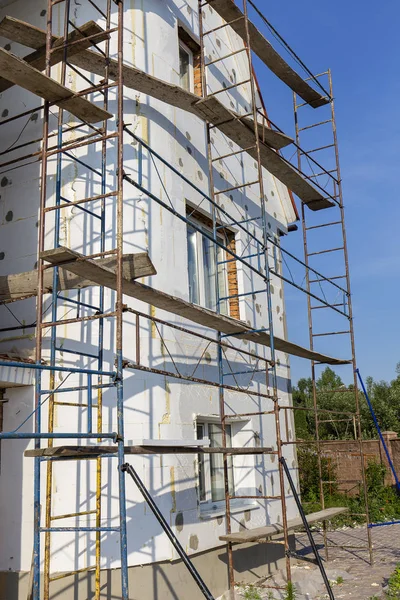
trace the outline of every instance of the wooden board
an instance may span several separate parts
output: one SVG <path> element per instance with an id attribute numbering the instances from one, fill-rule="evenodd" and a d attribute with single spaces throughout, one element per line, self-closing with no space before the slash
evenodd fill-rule
<path id="1" fill-rule="evenodd" d="M 46 31 L 18 19 L 9 16 L 5 16 L 0 23 L 0 35 L 10 40 L 18 43 L 32 49 L 39 49 L 44 46 L 46 46 Z M 57 39 L 54 35 L 53 37 L 53 43 Z"/>
<path id="2" fill-rule="evenodd" d="M 185 90 L 179 86 L 171 84 L 150 75 L 135 67 L 124 65 L 123 70 L 125 86 L 151 96 L 178 108 L 188 111 L 203 119 L 207 118 L 213 125 L 236 116 L 234 112 L 225 107 L 215 96 L 207 99 L 208 105 L 213 109 L 208 111 L 209 115 L 205 116 L 206 107 L 199 104 L 199 97 L 192 93 Z M 100 55 L 92 51 L 88 50 L 72 57 L 70 62 L 80 68 L 100 75 L 104 75 L 104 61 Z M 292 142 L 292 138 L 274 130 L 265 128 L 265 141 L 277 149 L 282 148 Z M 118 65 L 115 60 L 111 60 L 109 74 L 111 78 L 116 79 L 118 75 Z M 221 130 L 226 131 L 228 136 L 232 125 L 232 121 Z M 248 127 L 254 131 L 254 125 L 250 119 L 246 120 Z M 238 126 L 244 127 L 243 123 L 238 122 Z M 254 145 L 254 136 L 252 141 Z"/>
<path id="3" fill-rule="evenodd" d="M 100 26 L 93 21 L 89 21 L 80 28 L 80 31 L 74 30 L 68 37 L 68 43 L 81 41 L 69 47 L 67 51 L 68 59 L 74 54 L 78 53 L 96 43 L 102 42 L 110 36 L 104 32 Z M 30 29 L 27 24 L 11 17 L 6 16 L 0 23 L 0 35 L 18 43 L 23 44 L 27 44 L 24 33 L 28 32 L 28 39 Z M 45 70 L 46 44 L 46 37 L 45 32 L 34 27 L 34 32 L 38 32 L 38 37 L 42 42 L 42 44 L 32 43 L 30 47 L 38 49 L 23 58 L 29 64 L 40 71 Z M 64 56 L 63 39 L 53 36 L 53 49 L 60 45 L 59 51 L 53 51 L 51 55 L 51 64 L 52 66 L 63 60 Z M 7 90 L 15 84 L 1 77 L 0 78 L 0 92 Z M 95 36 L 88 41 L 85 36 Z"/>
<path id="4" fill-rule="evenodd" d="M 255 332 L 246 323 L 214 312 L 208 309 L 197 306 L 179 298 L 134 281 L 123 280 L 123 293 L 146 303 L 220 332 L 270 347 L 271 343 L 270 335 L 266 332 Z M 42 258 L 54 265 L 60 265 L 76 274 L 90 279 L 100 285 L 106 285 L 112 289 L 116 289 L 116 278 L 114 273 L 98 264 L 94 266 L 84 264 L 95 261 L 82 260 L 85 258 L 65 248 L 50 250 L 42 254 Z M 300 346 L 275 336 L 274 343 L 276 350 L 318 362 L 335 365 L 342 364 L 348 364 L 349 360 L 336 359 Z M 71 262 L 67 263 L 68 257 L 70 257 Z"/>
<path id="5" fill-rule="evenodd" d="M 311 210 L 318 210 L 334 206 L 332 201 L 326 198 L 278 153 L 272 149 L 278 147 L 274 141 L 274 135 L 278 134 L 279 138 L 283 135 L 270 129 L 265 131 L 265 142 L 260 144 L 261 161 L 265 168 L 298 196 Z M 232 120 L 233 113 L 224 107 L 213 97 L 200 99 L 195 105 L 203 118 L 215 124 L 223 123 L 217 127 L 242 148 L 249 148 L 248 153 L 257 160 L 257 148 L 250 148 L 255 144 L 254 133 L 254 123 L 249 119 L 244 122 L 237 120 Z M 263 136 L 263 131 L 260 127 L 259 136 Z"/>
<path id="6" fill-rule="evenodd" d="M 234 113 L 225 108 L 215 97 L 201 99 L 177 86 L 172 85 L 145 73 L 139 69 L 124 65 L 124 85 L 194 114 L 215 124 L 223 123 L 217 127 L 242 148 L 248 148 L 254 144 L 254 125 L 249 118 L 245 124 L 239 120 L 233 121 Z M 304 178 L 276 152 L 271 148 L 281 148 L 291 141 L 290 137 L 272 130 L 265 134 L 266 143 L 261 142 L 261 158 L 263 166 L 292 191 L 312 210 L 316 211 L 334 206 L 333 202 L 325 197 L 310 183 Z M 82 53 L 71 57 L 71 62 L 83 69 L 101 75 L 104 71 L 104 63 L 100 56 L 91 50 L 87 50 Z M 110 78 L 117 77 L 117 65 L 111 61 L 110 68 Z M 251 156 L 257 159 L 257 153 L 255 149 L 247 151 Z M 260 134 L 261 140 L 263 134 L 261 129 Z M 229 122 L 221 123 L 229 119 Z"/>
<path id="7" fill-rule="evenodd" d="M 154 77 L 134 67 L 124 65 L 123 72 L 125 86 L 151 96 L 178 108 L 185 110 L 203 119 L 207 119 L 242 148 L 248 148 L 254 145 L 254 124 L 251 119 L 239 120 L 233 118 L 237 115 L 222 104 L 215 96 L 199 100 L 198 96 L 179 87 Z M 268 128 L 260 129 L 259 134 L 261 141 L 261 158 L 263 166 L 273 175 L 296 194 L 310 209 L 315 211 L 335 206 L 329 198 L 325 198 L 312 184 L 303 177 L 277 153 L 271 149 L 281 149 L 293 141 L 290 137 Z M 3 27 L 5 35 L 12 39 L 20 38 L 23 31 L 27 32 L 27 38 L 32 47 L 44 46 L 45 32 L 26 23 L 8 18 Z M 101 76 L 105 76 L 105 64 L 104 57 L 93 51 L 87 49 L 70 57 L 70 62 L 80 68 Z M 111 79 L 118 79 L 118 62 L 112 59 L 109 62 L 109 75 Z M 257 152 L 255 148 L 247 152 L 257 160 Z"/>
<path id="8" fill-rule="evenodd" d="M 287 85 L 305 101 L 315 108 L 329 103 L 329 99 L 313 88 L 299 75 L 290 66 L 271 45 L 253 23 L 249 19 L 249 28 L 251 49 L 266 65 L 273 73 Z M 225 21 L 230 23 L 233 30 L 247 43 L 247 38 L 245 22 L 242 11 L 232 0 L 210 0 L 209 4 L 221 17 Z"/>
<path id="9" fill-rule="evenodd" d="M 83 97 L 74 95 L 72 91 L 39 71 L 20 58 L 7 51 L 3 48 L 0 48 L 0 70 L 2 77 L 44 99 L 70 112 L 78 118 L 90 123 L 94 123 L 105 120 L 112 117 L 112 114 L 95 105 Z"/>
<path id="10" fill-rule="evenodd" d="M 36 269 L 32 271 L 0 277 L 0 301 L 7 302 L 17 299 L 31 297 L 37 295 L 37 287 L 38 273 Z M 135 279 L 156 274 L 156 270 L 147 253 L 128 254 L 123 256 L 123 276 L 127 279 Z M 93 281 L 72 273 L 66 269 L 60 267 L 59 272 L 59 291 L 63 290 L 78 289 L 84 288 L 95 285 Z M 45 293 L 51 293 L 53 284 L 53 274 L 52 270 L 45 270 L 43 284 Z M 116 257 L 107 257 L 95 260 L 101 265 L 110 268 L 115 274 Z"/>
<path id="11" fill-rule="evenodd" d="M 215 125 L 225 134 L 236 142 L 240 146 L 245 148 L 255 144 L 254 131 L 254 120 L 249 118 L 238 120 L 238 114 L 224 106 L 214 95 L 209 97 L 195 101 L 194 108 L 197 115 Z M 268 127 L 262 128 L 262 124 L 259 124 L 259 135 L 260 139 L 273 148 L 280 149 L 292 143 L 293 139 L 283 134 Z"/>
<path id="12" fill-rule="evenodd" d="M 241 543 L 257 542 L 283 532 L 283 526 L 280 524 L 272 524 L 262 527 L 256 528 L 252 530 L 246 530 L 239 532 L 220 536 L 219 539 L 224 542 Z M 349 511 L 348 507 L 336 507 L 323 510 L 307 515 L 307 522 L 310 524 L 322 521 L 330 520 Z M 300 516 L 296 518 L 288 521 L 287 526 L 288 531 L 304 525 Z"/>
<path id="13" fill-rule="evenodd" d="M 64 247 L 60 247 L 52 250 L 45 251 L 41 253 L 41 258 L 54 265 L 61 266 L 78 276 L 84 279 L 115 290 L 117 289 L 116 268 L 112 268 L 99 263 L 97 259 L 88 259 L 76 252 Z M 143 276 L 144 271 L 148 275 L 155 275 L 155 270 L 148 256 L 146 255 L 146 263 L 145 270 L 141 269 L 141 273 L 138 268 L 135 273 L 131 273 L 129 277 L 123 277 L 124 285 L 134 280 L 134 278 Z"/>
<path id="14" fill-rule="evenodd" d="M 195 447 L 181 446 L 178 445 L 172 446 L 164 446 L 160 445 L 144 446 L 126 446 L 124 449 L 125 454 L 139 454 L 143 455 L 156 454 L 216 454 L 239 455 L 254 455 L 267 454 L 273 452 L 271 447 L 229 448 L 203 447 L 199 446 Z M 27 450 L 23 453 L 25 457 L 52 457 L 77 458 L 94 458 L 106 454 L 115 454 L 119 451 L 117 446 L 63 446 L 59 447 L 53 447 Z"/>

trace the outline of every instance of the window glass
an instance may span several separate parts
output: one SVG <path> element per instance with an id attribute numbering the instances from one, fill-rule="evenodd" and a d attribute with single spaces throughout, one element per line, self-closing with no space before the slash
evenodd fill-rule
<path id="1" fill-rule="evenodd" d="M 206 307 L 212 310 L 217 310 L 216 278 L 215 263 L 215 246 L 213 242 L 207 238 L 203 237 L 202 243 L 203 249 L 204 279 L 205 303 Z"/>
<path id="2" fill-rule="evenodd" d="M 205 467 L 204 454 L 199 454 L 198 457 L 199 486 L 199 494 L 200 502 L 206 501 L 206 494 L 205 471 Z M 197 439 L 204 439 L 204 424 L 197 424 Z"/>
<path id="3" fill-rule="evenodd" d="M 199 277 L 199 274 L 197 256 L 197 233 L 195 229 L 188 224 L 187 229 L 188 262 L 189 293 L 190 302 L 200 305 Z"/>
<path id="4" fill-rule="evenodd" d="M 188 266 L 189 294 L 189 298 L 191 302 L 210 309 L 216 311 L 217 307 L 216 254 L 215 250 L 216 244 L 188 223 L 187 228 Z M 218 277 L 218 296 L 220 300 L 219 311 L 222 314 L 229 314 L 229 307 L 228 300 L 221 300 L 229 295 L 228 291 L 226 253 L 224 249 L 217 245 Z M 196 225 L 209 234 L 212 233 L 210 229 L 200 224 Z M 218 236 L 219 243 L 224 244 L 224 238 Z"/>
<path id="5" fill-rule="evenodd" d="M 211 487 L 211 496 L 213 502 L 224 500 L 225 496 L 224 485 L 224 479 L 223 454 L 210 454 L 210 461 Z M 208 431 L 211 447 L 222 447 L 222 427 L 220 424 L 210 423 L 208 425 Z M 228 457 L 228 473 L 229 491 L 232 496 L 233 494 L 234 486 L 232 457 Z M 225 425 L 226 437 L 226 443 L 227 447 L 232 447 L 231 436 L 231 425 Z"/>
<path id="6" fill-rule="evenodd" d="M 190 78 L 191 58 L 189 52 L 185 48 L 180 45 L 179 50 L 180 72 L 180 86 L 186 90 L 190 92 Z"/>

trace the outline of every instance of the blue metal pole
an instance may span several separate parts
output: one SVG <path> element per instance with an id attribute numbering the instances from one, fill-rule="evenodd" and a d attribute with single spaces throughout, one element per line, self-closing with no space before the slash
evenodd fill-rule
<path id="1" fill-rule="evenodd" d="M 120 512 L 120 544 L 121 566 L 121 600 L 129 600 L 128 577 L 127 523 L 126 504 L 125 476 L 122 470 L 124 463 L 124 422 L 123 405 L 124 401 L 123 392 L 123 316 L 122 309 L 123 303 L 122 280 L 123 233 L 124 229 L 123 216 L 124 196 L 123 198 L 124 176 L 123 168 L 124 128 L 123 118 L 124 114 L 123 97 L 124 87 L 123 64 L 124 2 L 120 0 L 117 4 L 118 34 L 118 83 L 117 92 L 118 98 L 117 102 L 118 108 L 117 128 L 118 132 L 117 155 L 117 222 L 116 226 L 117 236 L 117 283 L 116 306 L 117 313 L 116 322 L 116 348 L 117 370 L 116 386 L 117 394 L 118 459 L 119 508 Z"/>
<path id="2" fill-rule="evenodd" d="M 357 375 L 359 380 L 365 397 L 373 420 L 381 442 L 385 452 L 388 462 L 390 468 L 395 480 L 397 489 L 400 493 L 400 483 L 386 443 L 383 437 L 377 418 L 368 394 L 362 378 L 358 368 L 355 371 Z"/>

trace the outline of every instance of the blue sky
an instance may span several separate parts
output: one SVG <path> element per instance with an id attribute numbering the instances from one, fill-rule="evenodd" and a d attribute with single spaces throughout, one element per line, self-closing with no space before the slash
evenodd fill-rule
<path id="1" fill-rule="evenodd" d="M 400 74 L 399 66 L 400 52 L 400 2 L 393 0 L 385 0 L 381 2 L 338 0 L 334 2 L 317 2 L 310 0 L 267 3 L 258 0 L 257 5 L 263 8 L 265 15 L 313 72 L 325 71 L 328 67 L 332 69 L 344 195 L 352 285 L 358 365 L 364 376 L 371 375 L 376 379 L 390 379 L 394 377 L 396 364 L 400 361 L 399 329 L 400 285 L 400 205 L 397 197 L 400 168 L 400 129 L 399 120 Z M 292 97 L 290 90 L 270 74 L 266 68 L 257 64 L 257 71 L 270 118 L 288 133 L 293 135 Z M 306 343 L 305 328 L 300 334 L 300 324 L 290 316 L 290 291 L 288 304 L 289 336 L 296 341 Z M 292 365 L 293 378 L 310 375 L 307 362 L 293 360 Z M 291 234 L 290 247 L 301 249 L 301 238 L 299 233 Z"/>

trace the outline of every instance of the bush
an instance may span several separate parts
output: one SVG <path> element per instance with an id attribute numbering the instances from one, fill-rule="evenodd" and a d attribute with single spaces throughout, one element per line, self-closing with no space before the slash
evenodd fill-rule
<path id="1" fill-rule="evenodd" d="M 385 486 L 384 482 L 386 470 L 384 466 L 374 461 L 370 461 L 366 468 L 366 482 L 368 501 L 370 522 L 379 522 L 400 519 L 400 497 L 395 488 L 391 486 Z M 335 525 L 339 527 L 344 525 L 351 526 L 365 522 L 365 517 L 361 516 L 365 511 L 364 492 L 361 488 L 359 495 L 351 496 L 338 492 L 337 474 L 330 464 L 327 458 L 322 457 L 321 464 L 323 481 L 333 481 L 335 483 L 325 484 L 325 508 L 344 506 L 348 507 L 351 515 L 345 514 L 341 515 L 335 519 Z M 300 488 L 302 500 L 306 513 L 316 512 L 322 508 L 320 493 L 318 458 L 317 453 L 301 448 L 298 453 L 299 470 L 301 474 L 300 481 Z"/>

